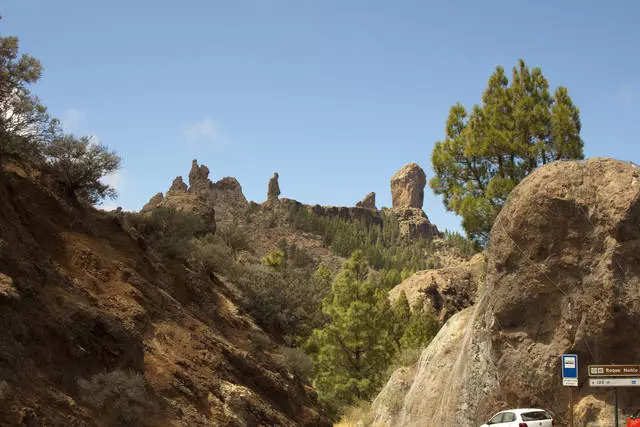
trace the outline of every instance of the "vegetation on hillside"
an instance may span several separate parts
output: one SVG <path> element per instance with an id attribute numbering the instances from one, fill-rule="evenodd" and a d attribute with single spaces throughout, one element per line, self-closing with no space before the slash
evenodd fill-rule
<path id="1" fill-rule="evenodd" d="M 423 239 L 409 241 L 401 237 L 398 221 L 392 215 L 382 214 L 383 225 L 367 224 L 359 220 L 349 221 L 336 217 L 328 217 L 315 214 L 304 208 L 297 208 L 294 204 L 289 211 L 289 222 L 294 229 L 317 234 L 322 237 L 324 243 L 332 249 L 339 256 L 348 257 L 356 250 L 361 250 L 372 268 L 389 270 L 394 269 L 399 271 L 405 268 L 420 270 L 431 267 L 429 263 L 428 256 L 431 250 L 429 240 Z"/>
<path id="2" fill-rule="evenodd" d="M 475 105 L 470 113 L 459 103 L 451 107 L 446 126 L 445 140 L 435 143 L 431 158 L 435 176 L 428 182 L 435 193 L 443 195 L 445 208 L 462 216 L 462 224 L 468 235 L 481 246 L 485 246 L 493 223 L 512 189 L 526 176 L 538 167 L 555 160 L 583 158 L 583 142 L 580 136 L 581 125 L 578 108 L 573 104 L 566 88 L 558 87 L 552 96 L 549 90 L 549 85 L 540 68 L 529 69 L 522 60 L 513 68 L 511 85 L 502 67 L 498 67 L 490 77 L 480 105 Z"/>
<path id="3" fill-rule="evenodd" d="M 436 317 L 417 306 L 411 313 L 405 296 L 391 308 L 387 290 L 380 287 L 372 277 L 370 267 L 362 251 L 356 249 L 332 283 L 330 292 L 322 302 L 322 311 L 328 319 L 320 328 L 315 329 L 308 341 L 307 348 L 314 361 L 316 369 L 314 384 L 321 398 L 334 414 L 339 414 L 348 405 L 369 399 L 377 393 L 388 377 L 388 368 L 393 360 L 406 349 L 423 348 L 438 331 L 439 325 Z"/>

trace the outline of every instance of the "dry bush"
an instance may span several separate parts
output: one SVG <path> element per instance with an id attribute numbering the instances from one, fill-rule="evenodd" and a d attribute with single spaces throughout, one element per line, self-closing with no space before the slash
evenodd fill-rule
<path id="1" fill-rule="evenodd" d="M 371 403 L 367 401 L 360 401 L 346 408 L 340 421 L 340 425 L 353 426 L 360 426 L 367 427 L 372 425 L 374 420 L 371 410 Z"/>
<path id="2" fill-rule="evenodd" d="M 301 349 L 281 346 L 280 348 L 280 352 L 283 357 L 283 361 L 286 368 L 293 372 L 301 378 L 308 379 L 312 377 L 314 373 L 314 367 L 313 362 L 309 356 Z"/>
<path id="3" fill-rule="evenodd" d="M 82 400 L 107 417 L 111 425 L 139 425 L 144 418 L 145 413 L 153 408 L 153 404 L 147 392 L 144 376 L 134 371 L 118 369 L 107 373 L 100 373 L 93 376 L 88 380 L 80 379 L 78 384 Z"/>

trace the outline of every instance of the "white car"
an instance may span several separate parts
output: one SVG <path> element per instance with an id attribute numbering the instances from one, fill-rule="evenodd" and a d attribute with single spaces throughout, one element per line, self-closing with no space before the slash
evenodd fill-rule
<path id="1" fill-rule="evenodd" d="M 550 414 L 544 410 L 540 409 L 527 408 L 525 409 L 511 409 L 500 412 L 493 416 L 487 423 L 482 425 L 481 427 L 495 426 L 496 427 L 552 427 L 554 424 L 553 420 Z"/>

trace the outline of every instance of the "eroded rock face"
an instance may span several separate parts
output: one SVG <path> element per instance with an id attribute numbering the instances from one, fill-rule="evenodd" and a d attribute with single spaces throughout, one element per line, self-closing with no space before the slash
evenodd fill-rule
<path id="1" fill-rule="evenodd" d="M 439 317 L 441 322 L 445 322 L 454 314 L 474 304 L 476 297 L 477 291 L 485 277 L 486 265 L 486 258 L 484 252 L 476 255 L 470 260 L 451 267 L 420 271 L 400 283 L 389 292 L 389 297 L 393 302 L 398 298 L 401 292 L 405 292 L 411 308 L 417 302 L 421 300 L 427 304 L 426 308 L 434 311 Z"/>
<path id="2" fill-rule="evenodd" d="M 209 189 L 212 184 L 208 177 L 209 175 L 209 171 L 208 167 L 204 165 L 198 166 L 197 160 L 195 158 L 192 162 L 192 166 L 189 175 L 189 191 L 196 192 Z"/>
<path id="3" fill-rule="evenodd" d="M 279 177 L 278 173 L 276 172 L 270 180 L 268 186 L 267 202 L 277 202 L 280 194 L 280 190 L 278 181 Z"/>
<path id="4" fill-rule="evenodd" d="M 426 183 L 426 175 L 421 167 L 414 163 L 409 163 L 394 174 L 391 180 L 392 204 L 394 208 L 413 208 L 422 209 L 424 200 L 424 190 Z"/>
<path id="5" fill-rule="evenodd" d="M 378 209 L 376 208 L 375 199 L 376 193 L 374 192 L 370 192 L 372 193 L 367 194 L 363 200 L 357 203 L 356 202 L 356 207 L 359 207 L 369 209 Z"/>
<path id="6" fill-rule="evenodd" d="M 416 239 L 421 238 L 430 239 L 441 236 L 442 234 L 438 229 L 436 225 L 431 223 L 422 209 L 409 207 L 403 208 L 394 208 L 386 211 L 396 217 L 398 221 L 401 235 L 409 239 Z"/>
<path id="7" fill-rule="evenodd" d="M 174 179 L 168 193 L 183 192 L 183 193 L 188 191 L 188 187 L 187 186 L 184 182 L 181 176 L 179 176 Z"/>
<path id="8" fill-rule="evenodd" d="M 486 285 L 467 321 L 462 339 L 452 348 L 440 348 L 435 340 L 423 353 L 416 376 L 400 410 L 393 417 L 393 425 L 479 425 L 486 421 L 496 408 L 517 407 L 543 407 L 555 413 L 558 425 L 568 421 L 568 395 L 560 376 L 560 354 L 577 353 L 580 364 L 580 385 L 575 392 L 578 411 L 576 425 L 599 421 L 612 426 L 613 413 L 605 408 L 610 399 L 610 390 L 589 387 L 586 366 L 590 364 L 634 364 L 640 349 L 640 306 L 636 303 L 640 298 L 640 169 L 629 163 L 596 157 L 585 162 L 573 161 L 554 162 L 535 171 L 514 189 L 492 228 Z M 628 414 L 640 399 L 640 389 L 619 388 L 619 404 L 623 413 Z M 439 380 L 443 364 L 456 361 Z M 432 390 L 438 396 L 429 398 Z"/>

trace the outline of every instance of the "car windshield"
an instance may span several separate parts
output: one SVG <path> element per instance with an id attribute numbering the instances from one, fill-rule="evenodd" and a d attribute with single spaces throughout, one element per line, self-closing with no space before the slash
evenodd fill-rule
<path id="1" fill-rule="evenodd" d="M 521 416 L 523 421 L 531 421 L 546 420 L 552 418 L 544 411 L 531 411 L 533 412 L 522 413 Z"/>
<path id="2" fill-rule="evenodd" d="M 638 408 L 633 416 L 633 418 L 640 418 L 640 408 Z"/>

